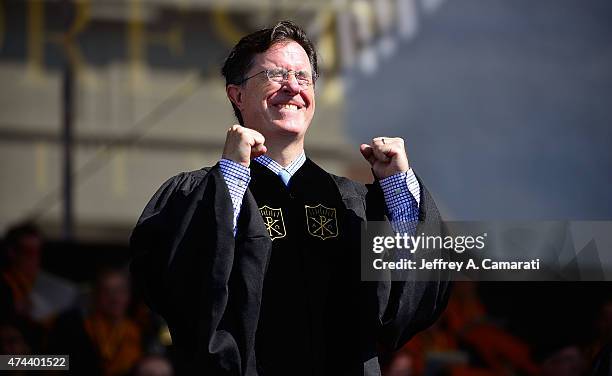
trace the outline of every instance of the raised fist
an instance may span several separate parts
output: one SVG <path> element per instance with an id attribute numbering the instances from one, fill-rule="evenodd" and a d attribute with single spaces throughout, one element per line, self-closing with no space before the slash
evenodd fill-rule
<path id="1" fill-rule="evenodd" d="M 361 143 L 360 150 L 364 157 L 371 165 L 375 175 L 379 180 L 401 172 L 405 172 L 409 170 L 409 164 L 406 152 L 404 146 L 404 141 L 402 138 L 382 137 L 373 138 L 371 145 Z"/>
<path id="2" fill-rule="evenodd" d="M 265 140 L 264 136 L 260 133 L 252 129 L 235 124 L 227 132 L 222 158 L 229 159 L 241 164 L 246 167 L 249 167 L 251 159 L 255 158 L 266 153 L 267 149 L 264 144 Z"/>

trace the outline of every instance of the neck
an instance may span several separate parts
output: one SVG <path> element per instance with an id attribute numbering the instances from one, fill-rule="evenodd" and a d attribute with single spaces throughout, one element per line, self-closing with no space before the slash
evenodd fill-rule
<path id="1" fill-rule="evenodd" d="M 266 140 L 265 144 L 267 148 L 266 155 L 284 167 L 288 166 L 291 162 L 297 158 L 303 151 L 303 140 L 295 141 L 290 143 L 286 143 L 273 140 Z"/>

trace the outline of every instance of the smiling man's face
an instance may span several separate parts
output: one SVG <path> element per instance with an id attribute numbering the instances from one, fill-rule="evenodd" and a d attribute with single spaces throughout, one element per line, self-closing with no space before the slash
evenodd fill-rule
<path id="1" fill-rule="evenodd" d="M 287 82 L 281 83 L 271 82 L 263 72 L 245 82 L 242 91 L 241 105 L 239 105 L 245 126 L 256 130 L 263 134 L 267 139 L 274 136 L 303 138 L 314 114 L 315 108 L 314 88 L 312 84 L 308 86 L 300 86 L 293 74 L 290 74 Z M 305 51 L 297 42 L 289 41 L 275 44 L 266 51 L 255 56 L 251 69 L 246 73 L 247 78 L 266 69 L 282 68 L 292 71 L 304 71 L 312 74 L 311 64 Z"/>

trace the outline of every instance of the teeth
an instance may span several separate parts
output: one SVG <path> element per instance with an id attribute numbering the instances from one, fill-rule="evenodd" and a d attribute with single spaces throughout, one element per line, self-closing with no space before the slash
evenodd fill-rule
<path id="1" fill-rule="evenodd" d="M 283 104 L 279 106 L 281 107 L 279 108 L 282 108 L 292 110 L 296 110 L 299 108 L 295 105 L 291 104 Z"/>

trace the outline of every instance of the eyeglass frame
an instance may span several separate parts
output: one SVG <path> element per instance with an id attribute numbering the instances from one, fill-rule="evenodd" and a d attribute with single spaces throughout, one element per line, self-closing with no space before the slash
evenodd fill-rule
<path id="1" fill-rule="evenodd" d="M 293 72 L 293 75 L 298 83 L 299 86 L 303 87 L 307 87 L 314 86 L 315 81 L 317 77 L 317 74 L 310 73 L 310 79 L 307 85 L 302 85 L 296 75 L 297 73 L 302 72 L 307 72 L 302 70 L 298 71 L 292 70 L 288 70 L 285 68 L 275 67 L 277 68 L 273 68 L 265 69 L 248 77 L 245 78 L 236 84 L 241 85 L 248 80 L 257 76 L 263 73 L 266 73 L 266 76 L 270 82 L 273 82 L 282 84 L 288 82 L 290 73 Z M 283 80 L 279 82 L 274 80 L 270 78 L 269 73 L 274 70 L 282 70 L 286 72 L 283 75 Z"/>

